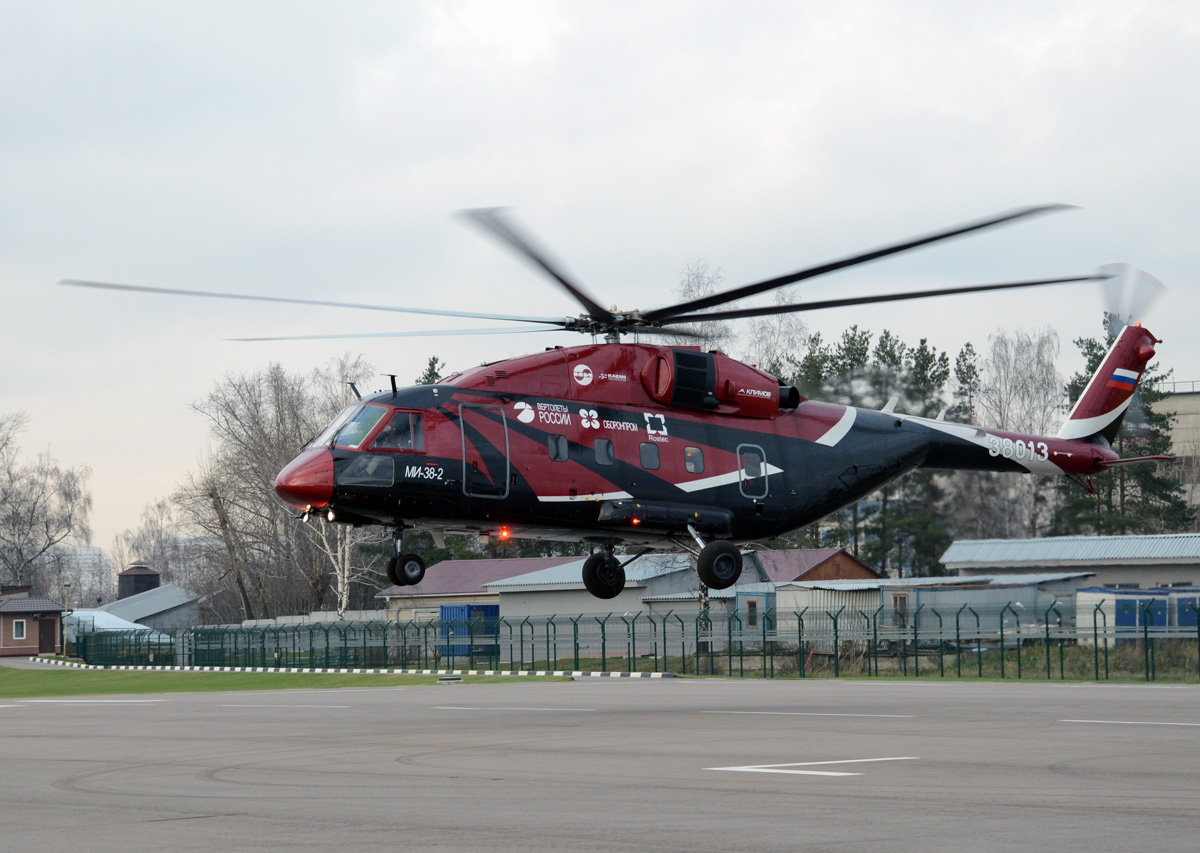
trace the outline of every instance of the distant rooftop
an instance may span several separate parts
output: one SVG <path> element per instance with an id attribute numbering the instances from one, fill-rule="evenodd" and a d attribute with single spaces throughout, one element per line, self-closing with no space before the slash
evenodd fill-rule
<path id="1" fill-rule="evenodd" d="M 102 606 L 98 609 L 115 615 L 132 622 L 175 609 L 197 600 L 197 596 L 178 586 L 171 584 L 167 584 Z"/>
<path id="2" fill-rule="evenodd" d="M 942 555 L 941 562 L 949 568 L 984 568 L 1022 563 L 1037 566 L 1062 566 L 1082 563 L 1090 566 L 1098 563 L 1131 562 L 1141 564 L 1160 562 L 1200 561 L 1200 533 L 1139 536 L 1074 536 L 1025 539 L 958 540 Z"/>

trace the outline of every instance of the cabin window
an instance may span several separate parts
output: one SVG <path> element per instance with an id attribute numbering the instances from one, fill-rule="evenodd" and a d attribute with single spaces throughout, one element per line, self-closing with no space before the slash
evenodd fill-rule
<path id="1" fill-rule="evenodd" d="M 332 440 L 332 444 L 353 449 L 359 448 L 368 436 L 387 413 L 387 409 L 381 406 L 367 405 L 356 410 L 338 431 Z"/>
<path id="2" fill-rule="evenodd" d="M 422 417 L 420 413 L 397 412 L 376 438 L 372 446 L 378 449 L 423 451 L 424 447 Z"/>
<path id="3" fill-rule="evenodd" d="M 24 640 L 26 637 L 26 620 L 13 620 L 13 640 Z"/>
<path id="4" fill-rule="evenodd" d="M 354 456 L 337 477 L 337 484 L 347 486 L 362 486 L 389 487 L 394 485 L 395 473 L 395 459 L 391 456 L 367 454 Z"/>
<path id="5" fill-rule="evenodd" d="M 563 462 L 568 460 L 568 445 L 566 437 L 562 435 L 551 434 L 547 436 L 550 460 L 557 462 Z"/>
<path id="6" fill-rule="evenodd" d="M 594 444 L 595 459 L 597 464 L 602 465 L 612 465 L 615 461 L 615 456 L 612 441 L 607 439 L 597 439 Z"/>
<path id="7" fill-rule="evenodd" d="M 685 447 L 684 453 L 685 459 L 685 469 L 688 473 L 695 474 L 700 474 L 704 472 L 704 458 L 702 449 L 698 447 Z"/>
<path id="8" fill-rule="evenodd" d="M 646 442 L 640 443 L 640 461 L 643 468 L 649 470 L 657 470 L 660 466 L 660 462 L 659 449 L 657 444 Z"/>

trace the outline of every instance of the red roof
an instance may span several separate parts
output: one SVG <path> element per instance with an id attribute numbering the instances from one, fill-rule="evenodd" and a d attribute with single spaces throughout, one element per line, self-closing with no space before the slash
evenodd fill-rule
<path id="1" fill-rule="evenodd" d="M 392 586 L 379 593 L 377 597 L 388 598 L 416 596 L 445 596 L 449 595 L 494 594 L 483 588 L 484 584 L 581 560 L 579 556 L 564 557 L 522 558 L 466 560 L 447 560 L 429 567 L 422 582 L 414 586 Z"/>
<path id="2" fill-rule="evenodd" d="M 758 551 L 757 555 L 771 582 L 786 582 L 799 580 L 806 574 L 844 550 L 839 548 L 821 548 L 823 549 L 767 550 Z M 852 560 L 859 561 L 847 552 L 847 556 Z M 877 576 L 878 574 L 864 565 L 870 571 Z"/>

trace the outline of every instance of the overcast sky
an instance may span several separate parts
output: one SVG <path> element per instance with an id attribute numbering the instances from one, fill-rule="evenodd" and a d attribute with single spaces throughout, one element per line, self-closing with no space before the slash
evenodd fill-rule
<path id="1" fill-rule="evenodd" d="M 25 411 L 31 419 L 21 447 L 92 469 L 94 543 L 105 547 L 155 499 L 168 496 L 208 449 L 205 422 L 190 408 L 228 371 L 253 371 L 275 361 L 304 372 L 347 350 L 363 353 L 380 370 L 411 380 L 435 353 L 455 369 L 577 340 L 565 334 L 257 344 L 226 342 L 227 337 L 446 328 L 455 320 L 87 291 L 54 286 L 62 278 L 548 316 L 580 313 L 571 299 L 449 215 L 458 208 L 507 205 L 602 302 L 628 308 L 670 304 L 682 265 L 700 257 L 736 286 L 1014 207 L 1061 201 L 1079 208 L 813 281 L 796 294 L 808 298 L 1086 273 L 1116 260 L 1146 268 L 1171 290 L 1144 321 L 1161 338 L 1160 361 L 1183 380 L 1200 379 L 1199 109 L 1200 3 L 1186 2 L 873 3 L 521 2 L 356 3 L 4 2 L 0 3 L 0 412 Z M 854 323 L 955 352 L 968 340 L 984 349 L 991 331 L 1050 325 L 1062 336 L 1064 371 L 1080 367 L 1071 339 L 1100 333 L 1098 293 L 1078 286 L 824 312 L 806 318 L 829 339 Z"/>

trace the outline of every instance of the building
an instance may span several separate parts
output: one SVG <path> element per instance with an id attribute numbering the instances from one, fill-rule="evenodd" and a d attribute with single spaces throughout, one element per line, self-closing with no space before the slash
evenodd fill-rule
<path id="1" fill-rule="evenodd" d="M 878 579 L 879 574 L 840 548 L 743 552 L 743 571 L 738 583 L 727 590 L 709 590 L 703 596 L 688 554 L 653 553 L 638 557 L 625 567 L 626 586 L 615 599 L 601 600 L 588 593 L 582 582 L 583 557 L 557 566 L 484 584 L 489 591 L 498 592 L 501 616 L 507 620 L 556 614 L 587 614 L 603 616 L 608 613 L 662 615 L 669 613 L 693 619 L 707 600 L 710 609 L 715 605 L 723 616 L 736 610 L 746 623 L 757 623 L 757 615 L 774 608 L 774 587 L 801 579 Z"/>
<path id="2" fill-rule="evenodd" d="M 488 584 L 518 575 L 524 575 L 568 564 L 582 563 L 582 557 L 546 557 L 542 558 L 522 558 L 467 560 L 447 560 L 430 567 L 421 583 L 411 586 L 391 586 L 376 595 L 385 601 L 385 618 L 389 621 L 407 622 L 415 619 L 423 621 L 439 618 L 441 606 L 466 605 L 494 605 L 499 603 L 499 593 L 488 588 Z"/>
<path id="3" fill-rule="evenodd" d="M 966 576 L 1040 572 L 1088 572 L 1092 574 L 1087 585 L 1124 589 L 1200 586 L 1200 533 L 1138 536 L 1078 536 L 999 540 L 957 540 L 940 558 L 948 571 Z"/>
<path id="4" fill-rule="evenodd" d="M 194 627 L 200 623 L 198 597 L 177 585 L 167 584 L 106 604 L 97 609 L 137 624 L 169 633 L 182 628 Z"/>
<path id="5" fill-rule="evenodd" d="M 0 588 L 0 656 L 31 656 L 43 653 L 57 654 L 62 652 L 61 629 L 62 603 L 45 597 L 33 597 L 29 595 L 30 586 Z"/>
<path id="6" fill-rule="evenodd" d="M 1152 405 L 1156 412 L 1172 414 L 1176 417 L 1171 432 L 1172 449 L 1176 458 L 1173 465 L 1184 486 L 1186 500 L 1190 506 L 1200 506 L 1200 381 L 1161 382 L 1156 389 L 1169 395 Z"/>

